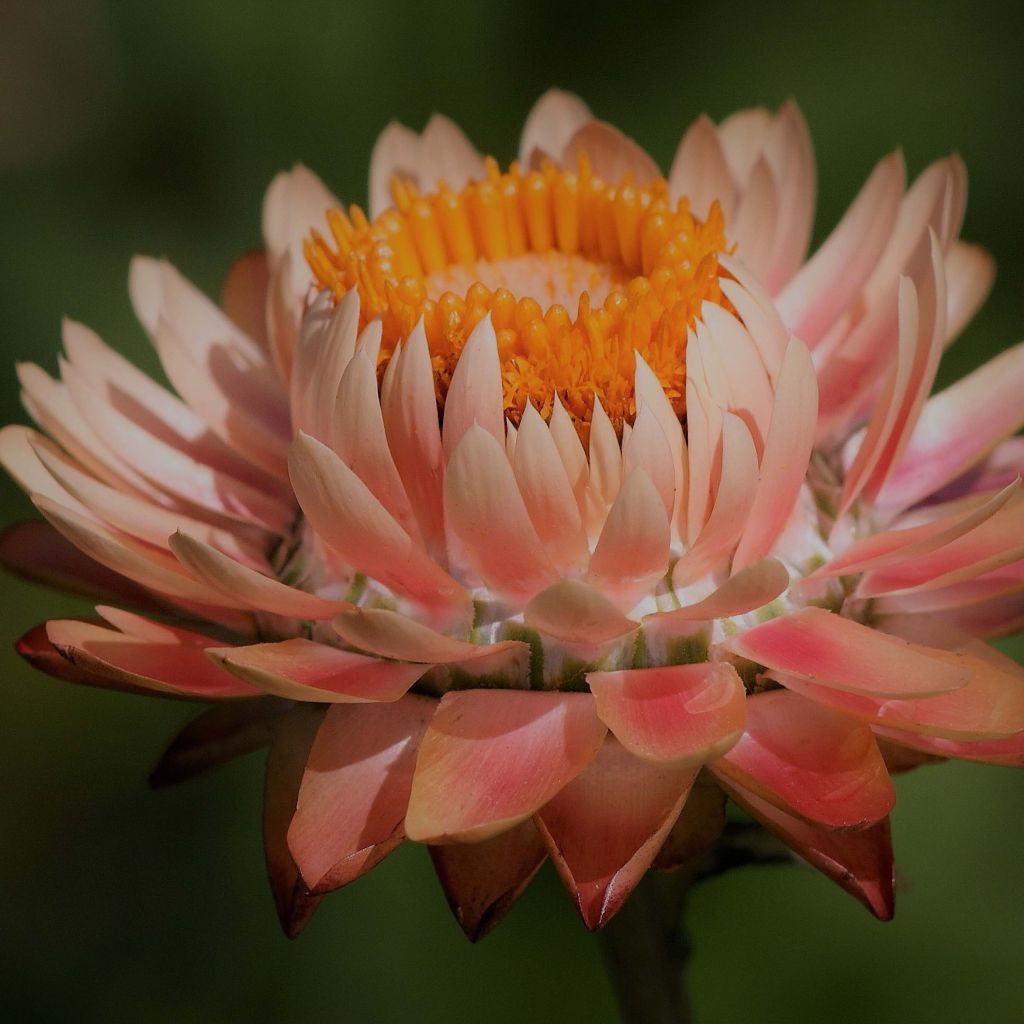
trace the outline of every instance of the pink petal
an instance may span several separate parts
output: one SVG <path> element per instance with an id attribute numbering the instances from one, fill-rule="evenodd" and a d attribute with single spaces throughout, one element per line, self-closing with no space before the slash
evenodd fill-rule
<path id="1" fill-rule="evenodd" d="M 1012 347 L 928 401 L 901 457 L 877 498 L 877 505 L 889 511 L 901 510 L 921 500 L 964 472 L 987 454 L 997 442 L 1024 427 L 1024 407 L 1019 398 L 1024 385 L 1024 347 L 1024 343 Z"/>
<path id="2" fill-rule="evenodd" d="M 224 282 L 221 295 L 221 306 L 235 325 L 269 354 L 266 317 L 267 295 L 269 284 L 269 270 L 266 253 L 261 250 L 255 250 L 245 254 L 233 263 Z"/>
<path id="3" fill-rule="evenodd" d="M 481 842 L 430 847 L 431 859 L 453 914 L 461 927 L 472 942 L 479 941 L 497 924 L 525 889 L 547 857 L 545 846 L 533 822 L 526 820 L 514 828 Z"/>
<path id="4" fill-rule="evenodd" d="M 342 612 L 334 619 L 333 627 L 347 644 L 382 657 L 431 664 L 453 664 L 501 654 L 528 656 L 528 645 L 518 641 L 504 641 L 476 644 L 441 634 L 404 615 L 384 609 L 362 608 L 353 607 Z"/>
<path id="5" fill-rule="evenodd" d="M 813 348 L 855 297 L 874 268 L 888 241 L 894 224 L 904 186 L 904 168 L 902 157 L 897 153 L 885 158 L 879 163 L 844 217 L 815 254 L 778 295 L 778 309 L 790 331 Z"/>
<path id="6" fill-rule="evenodd" d="M 60 533 L 86 555 L 110 569 L 146 587 L 175 598 L 218 606 L 230 607 L 232 603 L 206 586 L 186 575 L 175 561 L 164 551 L 141 543 L 41 496 L 35 496 L 35 505 Z"/>
<path id="7" fill-rule="evenodd" d="M 733 414 L 727 412 L 722 419 L 722 460 L 721 477 L 712 512 L 693 546 L 677 560 L 672 573 L 673 586 L 682 588 L 699 578 L 728 556 L 744 531 L 758 488 L 758 461 L 752 438 L 743 421 Z"/>
<path id="8" fill-rule="evenodd" d="M 961 741 L 912 733 L 891 729 L 875 727 L 876 734 L 902 747 L 941 758 L 951 758 L 1012 767 L 1024 767 L 1024 732 L 1002 739 L 974 741 Z"/>
<path id="9" fill-rule="evenodd" d="M 764 827 L 777 836 L 802 858 L 853 896 L 881 921 L 891 920 L 894 910 L 894 870 L 889 821 L 888 817 L 867 828 L 855 831 L 839 831 L 817 828 L 762 799 L 749 790 L 730 782 L 724 782 L 730 796 Z"/>
<path id="10" fill-rule="evenodd" d="M 991 255 L 979 246 L 958 241 L 951 246 L 945 256 L 945 274 L 947 282 L 947 341 L 955 340 L 967 325 L 984 302 L 991 290 L 995 277 L 995 262 Z"/>
<path id="11" fill-rule="evenodd" d="M 650 156 L 635 142 L 604 121 L 589 121 L 575 131 L 565 146 L 560 161 L 563 166 L 575 166 L 580 154 L 586 154 L 594 174 L 604 179 L 606 183 L 617 184 L 630 174 L 637 185 L 644 185 L 661 178 L 660 170 Z"/>
<path id="12" fill-rule="evenodd" d="M 791 815 L 828 828 L 862 829 L 885 818 L 894 804 L 895 794 L 881 755 L 868 726 L 784 689 L 759 693 L 747 698 L 747 727 L 739 742 L 711 767 L 724 784 L 736 784 Z"/>
<path id="13" fill-rule="evenodd" d="M 305 883 L 311 892 L 323 893 L 353 882 L 395 849 L 404 840 L 404 822 L 419 743 L 436 704 L 433 700 L 409 694 L 393 704 L 364 707 L 335 705 L 327 710 L 314 740 L 299 789 L 295 813 L 288 830 L 288 847 Z"/>
<path id="14" fill-rule="evenodd" d="M 279 173 L 272 182 L 265 195 L 262 213 L 262 232 L 266 243 L 269 262 L 273 267 L 287 252 L 299 249 L 312 228 L 320 228 L 324 225 L 326 211 L 340 204 L 314 173 L 301 164 L 296 164 L 290 170 Z"/>
<path id="15" fill-rule="evenodd" d="M 562 580 L 535 596 L 527 605 L 523 613 L 524 625 L 566 643 L 587 645 L 608 643 L 628 635 L 639 628 L 637 623 L 623 615 L 618 608 L 598 591 L 577 580 Z"/>
<path id="16" fill-rule="evenodd" d="M 517 436 L 515 455 L 511 460 L 519 490 L 533 525 L 549 559 L 561 574 L 585 568 L 589 555 L 587 540 L 575 496 L 549 429 L 532 404 L 527 404 Z"/>
<path id="17" fill-rule="evenodd" d="M 755 163 L 752 169 L 751 176 L 741 194 L 734 217 L 729 226 L 729 233 L 736 242 L 738 257 L 766 284 L 770 269 L 776 234 L 780 226 L 779 221 L 778 199 L 771 169 L 766 159 L 762 155 Z"/>
<path id="18" fill-rule="evenodd" d="M 324 619 L 332 617 L 348 603 L 343 601 L 331 601 L 296 589 L 237 561 L 195 538 L 179 531 L 170 538 L 170 548 L 178 560 L 192 576 L 219 594 L 242 606 L 300 619 Z"/>
<path id="19" fill-rule="evenodd" d="M 149 776 L 149 784 L 154 787 L 173 785 L 269 745 L 279 720 L 288 708 L 287 704 L 274 698 L 259 697 L 253 699 L 214 704 L 189 721 L 176 735 Z"/>
<path id="20" fill-rule="evenodd" d="M 495 333 L 488 314 L 474 329 L 458 359 L 445 400 L 442 433 L 444 449 L 447 459 L 451 460 L 464 434 L 476 424 L 504 445 L 504 419 L 501 374 Z"/>
<path id="21" fill-rule="evenodd" d="M 443 513 L 443 488 L 444 460 L 430 355 L 421 321 L 388 366 L 396 365 L 392 388 L 382 398 L 382 412 L 391 453 L 419 524 L 420 532 L 432 556 L 438 560 L 445 557 Z"/>
<path id="22" fill-rule="evenodd" d="M 295 812 L 298 795 L 308 756 L 325 710 L 318 706 L 301 705 L 292 709 L 281 721 L 276 731 L 267 762 L 263 808 L 263 831 L 265 854 L 270 883 L 280 923 L 287 936 L 293 938 L 301 932 L 322 898 L 308 892 L 288 847 L 288 830 Z"/>
<path id="23" fill-rule="evenodd" d="M 423 842 L 477 841 L 497 835 L 534 814 L 595 757 L 607 731 L 595 713 L 593 701 L 589 694 L 500 690 L 467 690 L 447 693 L 442 699 L 421 745 L 406 823 L 408 837 Z"/>
<path id="24" fill-rule="evenodd" d="M 525 122 L 519 146 L 518 160 L 525 169 L 531 167 L 531 160 L 535 152 L 556 160 L 578 128 L 594 118 L 591 111 L 583 101 L 573 94 L 557 89 L 548 89 L 534 105 Z"/>
<path id="25" fill-rule="evenodd" d="M 118 601 L 138 607 L 154 608 L 158 605 L 151 594 L 125 577 L 90 558 L 67 540 L 49 523 L 36 521 L 13 524 L 0 534 L 0 565 L 16 575 L 31 582 L 83 595 L 89 598 Z"/>
<path id="26" fill-rule="evenodd" d="M 805 476 L 814 440 L 817 411 L 817 385 L 813 365 L 806 347 L 794 337 L 789 343 L 777 384 L 774 408 L 761 462 L 759 482 L 744 532 L 734 556 L 733 571 L 741 569 L 770 553 L 772 546 L 783 530 L 792 512 Z"/>
<path id="27" fill-rule="evenodd" d="M 757 280 L 741 262 L 728 255 L 721 255 L 720 261 L 723 268 L 730 274 L 732 279 L 725 278 L 720 281 L 723 292 L 735 308 L 758 350 L 762 363 L 772 382 L 777 380 L 789 339 L 789 334 L 778 313 L 771 298 Z"/>
<path id="28" fill-rule="evenodd" d="M 465 433 L 448 466 L 445 481 L 445 510 L 448 529 L 458 539 L 463 556 L 489 587 L 512 601 L 523 603 L 557 579 L 557 574 L 531 521 L 502 444 L 478 425 L 473 425 Z"/>
<path id="29" fill-rule="evenodd" d="M 688 768 L 717 758 L 736 742 L 743 729 L 745 716 L 745 690 L 735 670 L 726 663 L 700 663 L 653 668 L 587 673 L 587 680 L 595 699 L 598 714 L 626 749 L 641 759 L 674 768 Z"/>
<path id="30" fill-rule="evenodd" d="M 789 584 L 789 572 L 781 562 L 772 558 L 766 558 L 753 563 L 725 581 L 721 586 L 705 598 L 693 604 L 669 611 L 651 614 L 645 617 L 644 625 L 670 629 L 674 623 L 687 623 L 743 615 L 764 607 L 785 591 Z"/>
<path id="31" fill-rule="evenodd" d="M 787 687 L 869 723 L 903 731 L 933 735 L 955 740 L 977 740 L 1000 739 L 1024 731 L 1024 682 L 1018 673 L 969 653 L 920 648 L 928 651 L 938 665 L 970 673 L 968 684 L 954 691 L 922 699 L 876 699 L 855 693 L 843 693 L 817 686 L 813 682 L 783 674 L 779 678 Z"/>
<path id="32" fill-rule="evenodd" d="M 966 685 L 970 674 L 965 666 L 942 663 L 931 649 L 909 643 L 820 608 L 809 607 L 777 618 L 739 634 L 727 642 L 729 647 L 740 656 L 775 670 L 799 676 L 818 685 L 859 694 L 901 698 L 941 694 Z"/>
<path id="33" fill-rule="evenodd" d="M 616 913 L 649 868 L 685 802 L 699 768 L 676 769 L 642 762 L 609 736 L 595 759 L 540 810 L 535 819 L 547 844 L 550 856 L 589 930 L 602 927 Z"/>
<path id="34" fill-rule="evenodd" d="M 596 537 L 604 523 L 609 509 L 621 488 L 622 478 L 622 452 L 619 440 L 598 396 L 595 395 L 590 428 L 589 449 L 589 474 L 583 477 L 586 485 L 585 501 L 587 514 L 584 521 L 590 534 Z M 588 473 L 587 458 L 583 459 L 582 474 Z M 554 440 L 554 416 L 551 433 Z"/>
<path id="35" fill-rule="evenodd" d="M 292 700 L 338 703 L 393 702 L 399 700 L 426 670 L 426 666 L 387 661 L 339 649 L 301 638 L 293 638 L 284 641 L 233 647 L 211 647 L 208 653 L 223 668 L 260 690 Z"/>
<path id="36" fill-rule="evenodd" d="M 694 214 L 699 218 L 706 219 L 712 203 L 717 199 L 728 217 L 736 205 L 736 189 L 715 126 L 706 115 L 702 115 L 686 130 L 676 151 L 668 178 L 670 195 L 675 199 L 686 197 Z"/>
<path id="37" fill-rule="evenodd" d="M 726 118 L 718 128 L 718 134 L 732 174 L 735 180 L 741 184 L 745 184 L 749 178 L 753 166 L 762 150 L 772 122 L 772 116 L 769 111 L 763 108 L 751 108 L 735 112 Z"/>
<path id="38" fill-rule="evenodd" d="M 419 161 L 419 137 L 417 133 L 395 121 L 386 126 L 375 142 L 370 160 L 369 185 L 370 217 L 375 218 L 393 205 L 390 189 L 392 177 L 416 181 Z"/>
<path id="39" fill-rule="evenodd" d="M 661 497 L 645 472 L 638 468 L 624 483 L 610 511 L 592 556 L 586 581 L 624 606 L 630 606 L 649 589 L 655 579 L 664 575 L 667 569 L 670 537 L 669 523 Z"/>
<path id="40" fill-rule="evenodd" d="M 290 473 L 296 496 L 308 520 L 321 539 L 349 564 L 423 607 L 436 623 L 467 626 L 472 619 L 471 603 L 464 589 L 421 550 L 359 479 L 331 450 L 301 433 L 293 445 L 290 457 Z"/>
<path id="41" fill-rule="evenodd" d="M 180 631 L 181 636 L 162 641 L 145 640 L 89 623 L 75 620 L 55 620 L 47 623 L 47 635 L 51 643 L 66 658 L 86 672 L 137 688 L 188 695 L 194 698 L 211 699 L 250 697 L 259 695 L 251 687 L 233 678 L 212 663 L 206 655 L 205 648 L 212 647 L 221 641 Z"/>

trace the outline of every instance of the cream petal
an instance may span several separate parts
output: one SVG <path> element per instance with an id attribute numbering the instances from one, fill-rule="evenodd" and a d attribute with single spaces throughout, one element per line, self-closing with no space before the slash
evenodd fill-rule
<path id="1" fill-rule="evenodd" d="M 566 145 L 579 127 L 593 119 L 590 109 L 583 101 L 573 94 L 557 89 L 548 89 L 534 105 L 525 122 L 519 146 L 518 159 L 523 168 L 531 167 L 534 153 L 540 153 L 555 161 L 561 155 Z"/>
<path id="2" fill-rule="evenodd" d="M 474 328 L 457 362 L 445 400 L 442 439 L 447 460 L 451 460 L 463 436 L 476 423 L 504 445 L 504 419 L 501 372 L 495 332 L 489 314 Z"/>
<path id="3" fill-rule="evenodd" d="M 632 175 L 634 182 L 639 185 L 646 185 L 661 178 L 660 170 L 650 156 L 635 142 L 604 121 L 588 121 L 575 131 L 563 149 L 560 162 L 564 166 L 575 166 L 580 155 L 585 153 L 590 162 L 593 172 L 610 184 L 617 184 L 627 175 Z"/>
<path id="4" fill-rule="evenodd" d="M 290 171 L 281 172 L 274 178 L 265 195 L 262 213 L 262 229 L 270 265 L 274 266 L 289 252 L 301 255 L 301 247 L 311 229 L 323 227 L 327 210 L 339 206 L 339 202 L 314 173 L 301 164 L 295 164 Z"/>
<path id="5" fill-rule="evenodd" d="M 715 126 L 706 115 L 701 115 L 686 131 L 677 147 L 668 178 L 669 192 L 673 199 L 686 197 L 694 214 L 701 219 L 706 219 L 712 203 L 717 199 L 729 221 L 736 204 L 736 188 Z"/>
<path id="6" fill-rule="evenodd" d="M 538 594 L 525 606 L 522 619 L 526 626 L 568 644 L 604 644 L 626 636 L 638 629 L 638 623 L 628 618 L 611 602 L 595 589 L 577 580 L 562 580 Z"/>
<path id="7" fill-rule="evenodd" d="M 671 630 L 676 623 L 698 622 L 747 614 L 765 606 L 785 591 L 789 584 L 789 572 L 781 562 L 772 558 L 764 558 L 744 568 L 728 579 L 707 597 L 695 603 L 670 611 L 655 613 L 644 618 L 645 626 Z"/>
<path id="8" fill-rule="evenodd" d="M 947 344 L 959 336 L 989 295 L 995 279 L 996 268 L 994 258 L 979 246 L 957 241 L 950 247 L 945 256 L 945 275 L 947 282 Z"/>

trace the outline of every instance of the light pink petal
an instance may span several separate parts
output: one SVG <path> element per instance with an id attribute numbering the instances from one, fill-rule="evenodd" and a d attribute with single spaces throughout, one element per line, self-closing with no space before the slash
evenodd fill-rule
<path id="1" fill-rule="evenodd" d="M 1024 498 L 1017 489 L 1002 508 L 986 518 L 972 530 L 948 542 L 941 548 L 868 573 L 861 580 L 857 589 L 858 596 L 866 597 L 946 587 L 979 577 L 1024 558 Z"/>
<path id="2" fill-rule="evenodd" d="M 382 657 L 420 663 L 443 664 L 460 663 L 501 653 L 528 655 L 528 645 L 518 641 L 504 641 L 486 644 L 476 644 L 441 634 L 401 614 L 384 609 L 351 608 L 342 612 L 334 619 L 333 627 L 347 644 Z"/>
<path id="3" fill-rule="evenodd" d="M 582 571 L 589 557 L 587 540 L 576 499 L 550 431 L 532 404 L 527 403 L 518 432 L 514 458 L 511 459 L 517 484 L 532 523 L 549 559 L 560 573 Z"/>
<path id="4" fill-rule="evenodd" d="M 242 256 L 233 263 L 224 281 L 221 294 L 221 305 L 227 315 L 238 328 L 255 342 L 269 355 L 266 316 L 267 294 L 269 286 L 269 270 L 266 253 L 261 250 L 254 250 Z"/>
<path id="5" fill-rule="evenodd" d="M 579 436 L 571 419 L 565 410 L 556 391 L 549 427 L 582 514 L 586 508 L 586 496 L 589 478 L 587 456 Z"/>
<path id="6" fill-rule="evenodd" d="M 443 487 L 444 461 L 430 356 L 426 338 L 421 321 L 391 361 L 396 367 L 392 388 L 382 396 L 382 410 L 387 436 L 394 461 L 419 524 L 420 532 L 431 555 L 442 564 L 445 553 L 443 510 Z"/>
<path id="7" fill-rule="evenodd" d="M 260 551 L 269 545 L 269 536 L 258 529 L 246 529 L 239 524 L 237 530 L 216 527 L 183 513 L 166 509 L 104 484 L 85 472 L 46 439 L 38 436 L 32 442 L 36 456 L 57 483 L 94 515 L 108 524 L 156 547 L 167 548 L 169 535 L 183 528 L 232 557 L 249 565 L 261 565 L 265 561 Z"/>
<path id="8" fill-rule="evenodd" d="M 490 839 L 479 842 L 429 847 L 431 859 L 453 914 L 470 941 L 479 941 L 499 922 L 522 893 L 547 858 L 546 849 L 533 820 L 526 820 L 519 825 Z"/>
<path id="9" fill-rule="evenodd" d="M 862 829 L 886 818 L 895 803 L 895 792 L 875 740 L 866 725 L 784 689 L 763 692 L 747 698 L 747 726 L 742 738 L 727 754 L 712 765 L 713 772 L 725 783 L 736 785 L 789 814 L 827 828 Z"/>
<path id="10" fill-rule="evenodd" d="M 70 463 L 70 459 L 62 455 L 59 448 L 42 435 L 30 428 L 19 425 L 9 425 L 0 429 L 0 464 L 25 493 L 41 495 L 66 507 L 87 518 L 97 518 L 91 509 L 77 498 L 55 477 L 36 451 L 36 445 L 43 453 L 52 453 L 53 461 L 61 460 Z"/>
<path id="11" fill-rule="evenodd" d="M 1020 400 L 1024 382 L 1024 342 L 1009 349 L 928 401 L 902 455 L 875 501 L 880 507 L 893 512 L 909 507 L 960 475 L 986 455 L 996 443 L 1024 427 L 1024 404 Z"/>
<path id="12" fill-rule="evenodd" d="M 580 154 L 586 154 L 594 174 L 604 179 L 607 184 L 618 184 L 627 175 L 631 175 L 636 184 L 644 185 L 661 178 L 660 170 L 650 156 L 635 142 L 604 121 L 590 121 L 577 129 L 567 143 L 561 155 L 562 166 L 575 166 Z"/>
<path id="13" fill-rule="evenodd" d="M 945 256 L 945 274 L 947 282 L 947 341 L 955 340 L 961 333 L 987 298 L 994 282 L 996 270 L 994 260 L 988 252 L 978 246 L 958 241 L 951 246 Z"/>
<path id="14" fill-rule="evenodd" d="M 780 676 L 780 680 L 789 688 L 867 722 L 897 730 L 968 741 L 1004 738 L 1024 731 L 1024 683 L 1015 664 L 1011 669 L 969 653 L 920 648 L 928 651 L 935 663 L 970 673 L 967 685 L 952 692 L 919 699 L 877 699 L 856 694 L 833 691 L 795 677 Z"/>
<path id="15" fill-rule="evenodd" d="M 672 573 L 673 586 L 681 588 L 696 580 L 729 555 L 743 532 L 758 490 L 758 468 L 757 457 L 749 431 L 740 418 L 728 412 L 723 416 L 721 477 L 712 512 L 693 546 L 677 560 Z"/>
<path id="16" fill-rule="evenodd" d="M 785 591 L 789 584 L 789 572 L 781 562 L 772 558 L 765 558 L 753 563 L 725 581 L 721 586 L 705 598 L 693 604 L 669 611 L 657 613 L 644 617 L 645 624 L 670 629 L 674 623 L 687 623 L 743 615 L 764 607 Z"/>
<path id="17" fill-rule="evenodd" d="M 687 445 L 679 419 L 659 380 L 638 351 L 635 356 L 634 387 L 638 409 L 648 409 L 656 418 L 668 443 L 673 468 L 675 499 L 675 507 L 670 513 L 670 518 L 673 523 L 677 522 L 682 510 L 686 506 L 688 483 L 687 471 L 688 459 Z M 614 487 L 609 493 L 608 505 L 617 493 L 621 478 L 610 474 L 609 484 L 614 480 Z M 594 437 L 595 421 L 592 416 L 591 431 L 591 466 L 594 461 Z M 605 445 L 617 451 L 619 445 L 610 443 L 606 432 Z M 599 405 L 595 401 L 595 414 Z"/>
<path id="18" fill-rule="evenodd" d="M 856 542 L 838 556 L 807 578 L 814 579 L 825 576 L 858 574 L 866 571 L 883 569 L 895 564 L 909 562 L 942 549 L 987 521 L 1004 507 L 1021 485 L 1018 478 L 979 506 L 935 519 L 917 526 L 880 532 Z"/>
<path id="19" fill-rule="evenodd" d="M 472 606 L 466 591 L 422 551 L 359 479 L 331 450 L 301 433 L 293 445 L 290 455 L 290 473 L 296 496 L 314 530 L 344 561 L 423 607 L 436 625 L 467 626 L 472 620 Z"/>
<path id="20" fill-rule="evenodd" d="M 447 460 L 451 460 L 464 434 L 476 423 L 504 445 L 504 420 L 501 373 L 495 332 L 489 314 L 474 328 L 457 362 L 445 400 L 442 433 L 443 445 Z"/>
<path id="21" fill-rule="evenodd" d="M 299 250 L 312 229 L 323 227 L 327 210 L 338 206 L 339 202 L 314 173 L 301 164 L 295 164 L 291 170 L 279 173 L 270 184 L 264 199 L 262 214 L 262 229 L 271 266 L 277 263 L 287 252 Z"/>
<path id="22" fill-rule="evenodd" d="M 595 395 L 590 427 L 589 448 L 589 474 L 582 477 L 586 481 L 587 529 L 592 536 L 598 536 L 606 518 L 608 510 L 619 491 L 622 481 L 622 452 L 619 440 L 598 396 Z M 582 473 L 587 474 L 587 459 L 583 460 Z M 552 422 L 552 436 L 554 440 L 554 416 Z"/>
<path id="23" fill-rule="evenodd" d="M 684 532 L 681 522 L 679 532 L 687 543 L 692 545 L 703 528 L 712 509 L 712 481 L 716 460 L 721 454 L 722 410 L 728 398 L 723 380 L 709 381 L 709 370 L 713 371 L 716 365 L 713 359 L 705 360 L 704 351 L 711 342 L 707 331 L 701 324 L 696 334 L 690 333 L 687 345 L 686 409 L 687 419 L 688 493 Z"/>
<path id="24" fill-rule="evenodd" d="M 373 706 L 335 705 L 328 709 L 316 734 L 302 778 L 295 813 L 288 830 L 288 846 L 305 883 L 311 892 L 327 892 L 354 881 L 399 846 L 404 838 L 404 822 L 419 742 L 436 705 L 433 700 L 409 694 L 392 704 Z"/>
<path id="25" fill-rule="evenodd" d="M 744 532 L 734 557 L 733 571 L 737 571 L 770 553 L 772 546 L 785 527 L 795 504 L 806 473 L 814 440 L 817 411 L 817 384 L 813 365 L 806 347 L 794 337 L 789 344 L 776 388 L 775 404 L 761 462 L 758 486 Z"/>
<path id="26" fill-rule="evenodd" d="M 170 539 L 170 547 L 174 555 L 190 574 L 217 593 L 241 606 L 299 619 L 330 619 L 348 604 L 343 601 L 329 600 L 301 591 L 238 561 L 185 532 L 177 532 Z"/>
<path id="27" fill-rule="evenodd" d="M 418 180 L 419 150 L 419 137 L 417 133 L 395 121 L 386 126 L 375 142 L 370 160 L 369 185 L 370 217 L 376 218 L 393 204 L 390 189 L 392 178 L 396 177 L 408 180 Z"/>
<path id="28" fill-rule="evenodd" d="M 777 380 L 788 343 L 789 335 L 777 312 L 769 295 L 739 260 L 723 254 L 720 258 L 721 265 L 731 276 L 720 281 L 723 292 L 733 305 L 757 348 L 763 365 L 771 381 Z"/>
<path id="29" fill-rule="evenodd" d="M 458 126 L 444 115 L 433 114 L 420 137 L 420 149 L 417 169 L 421 191 L 434 191 L 442 181 L 455 190 L 460 190 L 469 180 L 483 180 L 484 172 L 482 158 Z"/>
<path id="30" fill-rule="evenodd" d="M 788 100 L 773 120 L 765 139 L 764 155 L 772 171 L 778 205 L 777 224 L 771 258 L 763 280 L 771 293 L 777 292 L 800 267 L 806 255 L 813 223 L 816 188 L 816 173 L 812 143 L 803 115 L 794 101 Z"/>
<path id="31" fill-rule="evenodd" d="M 717 129 L 720 141 L 734 179 L 742 185 L 746 183 L 753 167 L 764 146 L 765 140 L 772 122 L 772 116 L 769 111 L 763 108 L 751 108 L 735 112 L 725 119 Z"/>
<path id="32" fill-rule="evenodd" d="M 815 254 L 783 289 L 778 298 L 779 312 L 791 332 L 813 348 L 855 297 L 873 270 L 887 243 L 895 221 L 904 185 L 904 168 L 902 157 L 897 153 L 885 158 L 879 163 L 844 217 Z"/>
<path id="33" fill-rule="evenodd" d="M 763 281 L 767 283 L 779 221 L 778 197 L 771 169 L 766 159 L 762 156 L 755 162 L 750 178 L 741 194 L 735 215 L 727 229 L 737 245 L 736 255 Z"/>
<path id="34" fill-rule="evenodd" d="M 699 769 L 677 769 L 646 763 L 634 757 L 610 736 L 595 759 L 544 806 L 535 819 L 546 842 L 551 858 L 589 930 L 602 928 L 620 908 L 647 871 L 680 812 Z"/>
<path id="35" fill-rule="evenodd" d="M 535 596 L 524 609 L 523 621 L 526 626 L 568 644 L 604 644 L 626 636 L 638 629 L 638 623 L 628 618 L 611 602 L 595 589 L 577 580 L 562 580 Z"/>
<path id="36" fill-rule="evenodd" d="M 744 727 L 746 698 L 743 684 L 730 664 L 704 662 L 656 668 L 587 673 L 587 681 L 595 698 L 598 714 L 626 749 L 641 759 L 676 768 L 690 768 L 719 757 L 736 742 Z"/>
<path id="37" fill-rule="evenodd" d="M 586 581 L 625 607 L 630 606 L 650 587 L 654 580 L 664 575 L 668 567 L 670 528 L 661 498 L 650 479 L 642 469 L 636 469 L 623 485 L 610 511 L 591 559 Z"/>
<path id="38" fill-rule="evenodd" d="M 854 831 L 840 831 L 818 828 L 784 811 L 739 785 L 723 780 L 723 784 L 733 799 L 765 828 L 777 836 L 798 855 L 858 900 L 881 921 L 891 920 L 894 910 L 894 869 L 889 820 L 885 819 L 868 828 Z"/>
<path id="39" fill-rule="evenodd" d="M 706 115 L 702 115 L 686 130 L 676 151 L 668 178 L 670 194 L 674 200 L 684 197 L 689 200 L 691 210 L 699 218 L 706 219 L 713 201 L 718 199 L 728 219 L 736 205 L 736 188 L 715 126 Z"/>
<path id="40" fill-rule="evenodd" d="M 445 507 L 447 527 L 458 540 L 463 555 L 488 586 L 511 600 L 525 602 L 536 593 L 555 581 L 557 574 L 530 519 L 502 444 L 480 426 L 473 425 L 465 433 L 448 466 L 445 481 Z"/>
<path id="41" fill-rule="evenodd" d="M 204 647 L 212 647 L 220 641 L 182 632 L 179 636 L 157 641 L 136 637 L 90 623 L 73 620 L 60 620 L 47 623 L 47 635 L 51 643 L 64 657 L 83 670 L 137 688 L 188 695 L 194 698 L 211 699 L 250 697 L 258 695 L 256 691 L 213 664 L 207 656 Z"/>
<path id="42" fill-rule="evenodd" d="M 728 641 L 729 647 L 739 655 L 768 668 L 800 676 L 820 685 L 850 692 L 885 697 L 931 696 L 963 687 L 971 675 L 966 665 L 948 664 L 938 660 L 931 649 L 914 645 L 820 608 L 809 607 L 777 618 L 739 634 Z"/>
<path id="43" fill-rule="evenodd" d="M 231 607 L 232 602 L 185 574 L 177 563 L 167 552 L 144 544 L 41 496 L 36 496 L 33 503 L 60 533 L 90 558 L 142 585 L 172 597 L 217 606 Z"/>
<path id="44" fill-rule="evenodd" d="M 588 106 L 575 95 L 558 89 L 548 89 L 533 106 L 526 120 L 520 140 L 518 158 L 524 168 L 530 167 L 533 154 L 537 152 L 555 160 L 561 155 L 566 145 L 579 127 L 592 120 L 593 116 Z"/>
<path id="45" fill-rule="evenodd" d="M 290 700 L 337 703 L 392 702 L 399 700 L 426 670 L 426 666 L 386 661 L 339 649 L 302 638 L 293 638 L 284 641 L 233 647 L 211 647 L 207 653 L 224 669 L 258 689 Z"/>
<path id="46" fill-rule="evenodd" d="M 678 475 L 674 456 L 667 437 L 658 420 L 657 415 L 645 404 L 640 407 L 627 439 L 623 440 L 621 477 L 627 480 L 636 469 L 642 470 L 650 480 L 661 498 L 667 517 L 672 517 L 676 503 L 676 480 Z"/>
<path id="47" fill-rule="evenodd" d="M 534 814 L 597 755 L 606 733 L 589 694 L 500 690 L 467 690 L 448 693 L 443 697 L 421 745 L 406 822 L 406 832 L 411 839 L 424 842 L 479 841 L 501 833 Z"/>
<path id="48" fill-rule="evenodd" d="M 331 446 L 410 536 L 416 541 L 419 537 L 419 526 L 389 448 L 377 387 L 376 366 L 365 352 L 359 351 L 349 363 L 337 393 Z"/>

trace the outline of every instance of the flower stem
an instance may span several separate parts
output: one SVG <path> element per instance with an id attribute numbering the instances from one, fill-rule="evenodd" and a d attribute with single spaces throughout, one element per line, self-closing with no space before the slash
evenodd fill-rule
<path id="1" fill-rule="evenodd" d="M 691 952 L 684 922 L 687 895 L 693 876 L 689 870 L 684 869 L 670 874 L 648 873 L 616 916 L 598 933 L 603 959 L 615 994 L 623 1024 L 691 1024 L 693 1018 L 685 978 L 685 969 Z"/>

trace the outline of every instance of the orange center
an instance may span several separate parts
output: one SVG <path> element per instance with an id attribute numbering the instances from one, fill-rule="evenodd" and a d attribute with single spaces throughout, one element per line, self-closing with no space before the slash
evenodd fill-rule
<path id="1" fill-rule="evenodd" d="M 314 231 L 304 250 L 318 285 L 339 298 L 355 286 L 360 292 L 362 322 L 383 319 L 382 366 L 422 317 L 432 357 L 439 402 L 442 406 L 456 361 L 471 331 L 489 312 L 497 335 L 506 414 L 516 424 L 529 400 L 547 417 L 556 394 L 581 429 L 589 423 L 596 394 L 617 429 L 635 417 L 634 352 L 639 352 L 655 372 L 678 413 L 684 414 L 686 335 L 705 301 L 725 304 L 719 284 L 719 256 L 725 249 L 724 220 L 717 202 L 703 223 L 692 214 L 685 198 L 672 207 L 664 179 L 639 187 L 629 175 L 614 186 L 594 175 L 584 155 L 575 174 L 545 162 L 541 170 L 524 173 L 515 162 L 505 174 L 491 158 L 486 161 L 486 177 L 455 192 L 442 183 L 437 192 L 422 196 L 408 180 L 392 181 L 393 207 L 370 223 L 358 207 L 328 211 L 333 244 Z"/>

